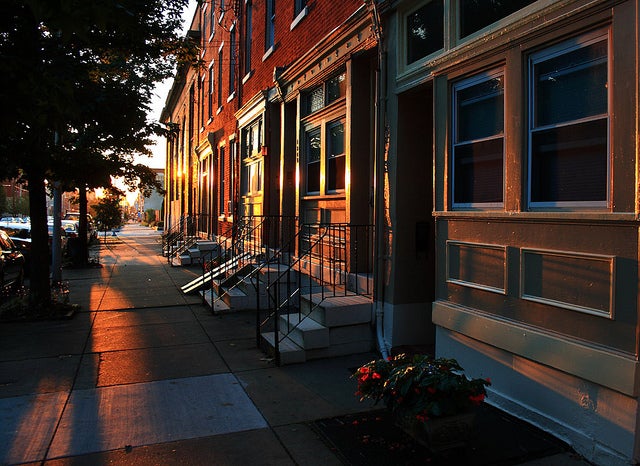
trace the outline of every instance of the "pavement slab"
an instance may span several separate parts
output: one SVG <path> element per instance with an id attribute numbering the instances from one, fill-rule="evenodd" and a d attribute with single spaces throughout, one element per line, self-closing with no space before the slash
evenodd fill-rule
<path id="1" fill-rule="evenodd" d="M 0 399 L 0 464 L 13 464 L 43 460 L 54 433 L 68 396 L 67 392 L 57 392 L 52 393 Z"/>
<path id="2" fill-rule="evenodd" d="M 160 465 L 165 466 L 236 466 L 240 465 L 263 466 L 286 466 L 305 463 L 294 462 L 275 434 L 268 428 L 247 431 L 137 447 L 125 448 L 98 453 L 56 459 L 44 462 L 43 466 L 89 466 L 113 464 L 136 466 Z M 334 463 L 321 463 L 330 466 Z"/>
<path id="3" fill-rule="evenodd" d="M 205 343 L 209 341 L 206 335 L 197 322 L 177 322 L 166 324 L 152 324 L 138 325 L 126 327 L 98 328 L 93 331 L 89 339 L 88 351 L 99 352 L 146 348 L 187 344 Z"/>
<path id="4" fill-rule="evenodd" d="M 98 329 L 153 324 L 162 324 L 182 322 L 195 322 L 195 317 L 188 307 L 183 306 L 177 307 L 156 308 L 136 309 L 130 309 L 115 311 L 105 311 L 97 313 L 93 327 L 94 331 Z"/>
<path id="5" fill-rule="evenodd" d="M 63 356 L 13 361 L 0 362 L 0 398 L 13 397 L 25 395 L 47 393 L 71 390 L 82 356 L 78 355 Z"/>
<path id="6" fill-rule="evenodd" d="M 100 354 L 99 368 L 97 386 L 104 386 L 145 382 L 167 379 L 190 377 L 228 372 L 228 368 L 225 362 L 218 354 L 209 343 L 122 351 L 105 352 Z"/>
<path id="7" fill-rule="evenodd" d="M 220 374 L 200 377 L 166 380 L 148 383 L 113 386 L 89 390 L 73 391 L 49 450 L 48 459 L 119 449 L 262 428 L 267 427 L 266 421 L 250 401 L 233 374 Z"/>

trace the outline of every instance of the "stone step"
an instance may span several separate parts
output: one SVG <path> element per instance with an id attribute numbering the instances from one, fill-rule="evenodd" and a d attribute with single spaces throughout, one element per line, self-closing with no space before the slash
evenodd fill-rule
<path id="1" fill-rule="evenodd" d="M 231 311 L 230 306 L 218 297 L 215 293 L 212 294 L 210 289 L 199 291 L 199 295 L 200 294 L 211 309 L 214 314 L 225 313 Z"/>
<path id="2" fill-rule="evenodd" d="M 200 258 L 201 256 L 201 250 L 197 248 L 189 248 L 187 252 L 192 259 L 195 258 Z"/>
<path id="3" fill-rule="evenodd" d="M 302 363 L 306 361 L 305 351 L 289 338 L 281 334 L 280 337 L 279 347 L 280 357 L 280 364 L 285 365 L 298 363 Z M 274 332 L 261 333 L 261 345 L 264 351 L 273 357 L 275 354 Z"/>
<path id="4" fill-rule="evenodd" d="M 329 329 L 310 318 L 294 313 L 280 316 L 280 331 L 288 335 L 297 345 L 306 350 L 327 347 L 330 343 L 330 334 Z"/>
<path id="5" fill-rule="evenodd" d="M 302 295 L 301 311 L 319 323 L 331 328 L 336 327 L 368 323 L 372 321 L 372 310 L 373 302 L 371 298 L 359 295 L 333 296 L 328 297 L 320 293 Z"/>

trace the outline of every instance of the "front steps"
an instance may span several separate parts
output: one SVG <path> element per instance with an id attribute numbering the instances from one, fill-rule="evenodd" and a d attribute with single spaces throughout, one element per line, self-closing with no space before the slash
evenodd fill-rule
<path id="1" fill-rule="evenodd" d="M 197 239 L 177 245 L 177 252 L 171 259 L 171 265 L 176 266 L 187 266 L 200 263 L 203 256 L 219 254 L 220 245 L 215 241 Z"/>
<path id="2" fill-rule="evenodd" d="M 372 302 L 370 298 L 360 295 L 334 296 L 322 298 L 320 292 L 302 296 L 302 308 L 300 313 L 281 315 L 279 319 L 280 340 L 279 344 L 280 364 L 284 365 L 303 362 L 309 360 L 333 357 L 370 351 L 374 344 L 371 326 Z M 261 346 L 268 354 L 275 355 L 274 331 L 261 333 Z"/>

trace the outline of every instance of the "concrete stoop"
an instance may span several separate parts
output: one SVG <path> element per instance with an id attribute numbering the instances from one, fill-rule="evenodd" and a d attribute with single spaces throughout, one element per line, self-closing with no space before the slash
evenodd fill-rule
<path id="1" fill-rule="evenodd" d="M 201 263 L 203 258 L 217 254 L 220 250 L 220 246 L 217 242 L 208 240 L 196 239 L 193 242 L 189 241 L 189 246 L 178 254 L 174 255 L 171 259 L 172 266 L 187 266 Z M 177 243 L 178 250 L 181 250 L 187 243 L 182 241 Z"/>
<path id="2" fill-rule="evenodd" d="M 310 360 L 355 354 L 370 351 L 374 344 L 371 328 L 371 313 L 372 299 L 357 295 L 324 297 L 319 293 L 303 295 L 301 313 L 281 315 L 279 324 L 280 336 L 279 342 L 280 362 L 283 365 L 298 363 Z M 269 355 L 275 355 L 274 331 L 261 333 L 262 347 Z"/>

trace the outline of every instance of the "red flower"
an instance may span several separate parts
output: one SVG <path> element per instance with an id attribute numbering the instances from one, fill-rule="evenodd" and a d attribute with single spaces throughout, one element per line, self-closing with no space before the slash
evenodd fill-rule
<path id="1" fill-rule="evenodd" d="M 469 399 L 474 405 L 478 405 L 480 404 L 484 401 L 485 397 L 485 394 L 480 394 L 476 395 L 471 395 L 470 394 Z"/>
<path id="2" fill-rule="evenodd" d="M 382 378 L 382 377 L 379 373 L 375 372 L 372 374 L 372 378 L 374 379 L 378 379 L 377 380 Z"/>
<path id="3" fill-rule="evenodd" d="M 431 394 L 432 394 L 432 395 L 436 393 L 438 391 L 433 387 L 427 387 L 427 391 Z"/>

